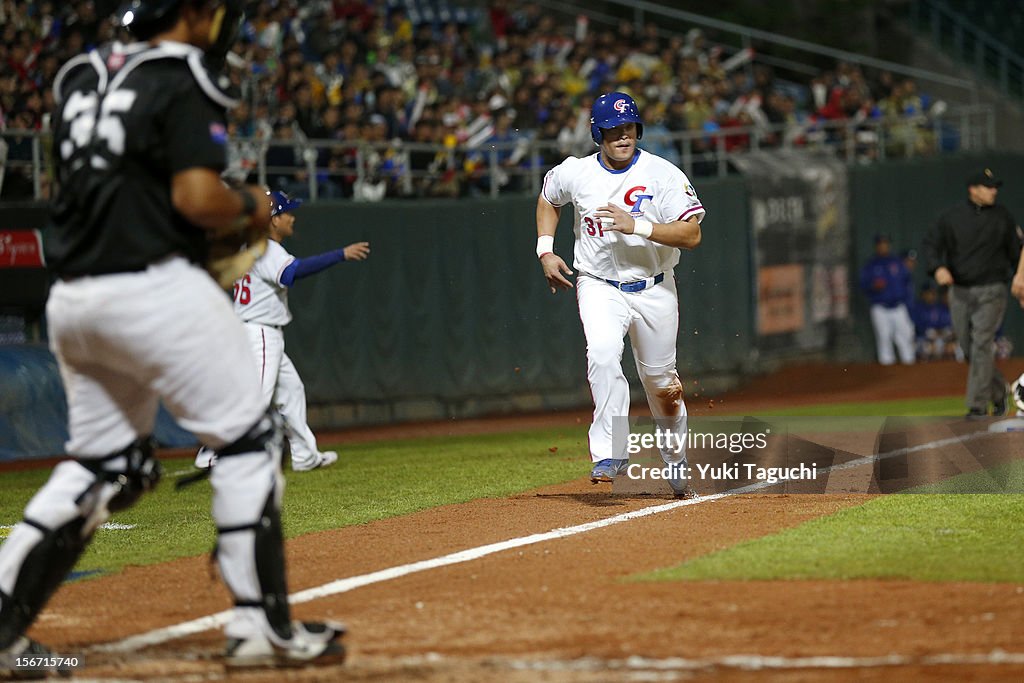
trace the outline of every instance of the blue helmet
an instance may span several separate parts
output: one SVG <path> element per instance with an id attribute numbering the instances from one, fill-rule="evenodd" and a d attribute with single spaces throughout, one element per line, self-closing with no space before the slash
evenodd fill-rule
<path id="1" fill-rule="evenodd" d="M 600 146 L 602 139 L 601 129 L 609 129 L 627 123 L 635 123 L 637 127 L 637 139 L 642 138 L 643 126 L 637 105 L 632 97 L 622 92 L 612 92 L 599 96 L 593 104 L 590 118 L 592 138 Z"/>
<path id="2" fill-rule="evenodd" d="M 282 191 L 267 192 L 271 202 L 271 217 L 276 216 L 280 214 L 290 212 L 298 208 L 304 202 L 298 198 L 292 198 L 286 193 Z"/>

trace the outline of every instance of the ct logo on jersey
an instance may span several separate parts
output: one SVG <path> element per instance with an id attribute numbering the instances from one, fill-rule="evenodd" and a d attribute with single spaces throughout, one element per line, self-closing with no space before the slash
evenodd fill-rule
<path id="1" fill-rule="evenodd" d="M 629 209 L 630 215 L 634 217 L 639 217 L 644 214 L 643 205 L 644 200 L 653 200 L 653 195 L 646 193 L 646 186 L 636 186 L 629 189 L 624 196 L 624 203 Z"/>
<path id="2" fill-rule="evenodd" d="M 620 113 L 625 113 L 628 109 L 629 105 L 625 99 L 618 99 L 613 104 L 613 109 Z"/>

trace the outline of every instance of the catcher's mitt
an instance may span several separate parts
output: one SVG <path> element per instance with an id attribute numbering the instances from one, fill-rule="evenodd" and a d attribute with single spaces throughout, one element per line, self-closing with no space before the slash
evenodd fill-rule
<path id="1" fill-rule="evenodd" d="M 232 288 L 233 283 L 251 269 L 256 260 L 266 251 L 270 225 L 261 225 L 250 216 L 243 216 L 230 226 L 220 230 L 214 230 L 207 233 L 207 248 L 206 269 L 222 288 L 227 290 Z M 220 175 L 225 185 L 239 193 L 243 199 L 243 204 L 253 205 L 254 201 L 245 188 L 243 175 L 233 174 L 229 168 Z"/>
<path id="2" fill-rule="evenodd" d="M 206 269 L 222 288 L 231 290 L 233 282 L 248 272 L 259 257 L 267 250 L 267 233 L 264 229 L 248 228 L 241 231 L 233 231 L 229 234 L 210 233 L 207 255 Z"/>

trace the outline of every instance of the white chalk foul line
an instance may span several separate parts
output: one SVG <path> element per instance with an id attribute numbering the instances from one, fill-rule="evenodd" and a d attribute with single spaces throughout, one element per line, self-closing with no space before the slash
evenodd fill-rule
<path id="1" fill-rule="evenodd" d="M 584 658 L 572 660 L 514 660 L 506 663 L 513 670 L 547 672 L 627 670 L 632 671 L 693 671 L 719 668 L 749 670 L 826 669 L 850 669 L 916 666 L 979 665 L 1024 665 L 1024 653 L 1012 653 L 995 650 L 989 653 L 971 654 L 945 653 L 925 656 L 893 655 L 868 657 L 825 656 L 791 657 L 738 654 L 707 658 L 692 658 L 675 657 L 660 659 L 635 656 L 618 660 L 605 660 L 594 658 Z"/>
<path id="2" fill-rule="evenodd" d="M 108 530 L 130 530 L 135 528 L 136 524 L 128 524 L 112 523 L 108 522 L 101 525 L 97 528 Z M 0 525 L 0 529 L 4 529 L 9 530 L 14 528 L 14 525 Z"/>
<path id="3" fill-rule="evenodd" d="M 293 594 L 289 597 L 289 602 L 294 605 L 350 591 L 362 587 L 433 569 L 467 562 L 503 551 L 574 535 L 689 505 L 712 501 L 732 494 L 723 493 L 692 500 L 683 500 L 637 510 L 612 517 L 571 527 L 567 527 L 481 546 L 430 559 L 393 567 L 362 575 L 338 580 Z M 116 642 L 97 646 L 96 651 L 115 652 L 129 652 L 221 626 L 227 623 L 233 611 L 227 610 L 205 617 L 141 634 Z"/>
<path id="4" fill-rule="evenodd" d="M 763 481 L 715 494 L 648 507 L 607 518 L 574 526 L 561 528 L 464 550 L 439 557 L 389 568 L 370 573 L 338 580 L 292 594 L 288 599 L 291 604 L 298 604 L 351 591 L 359 588 L 425 571 L 467 562 L 508 550 L 568 537 L 687 506 L 710 502 L 735 495 L 750 493 L 784 483 Z M 98 652 L 130 652 L 224 626 L 232 616 L 232 610 L 226 610 L 214 614 L 129 637 L 119 641 L 98 645 L 91 649 Z M 860 458 L 821 469 L 822 473 L 847 469 L 932 448 L 955 444 L 993 434 L 986 432 L 978 432 Z"/>

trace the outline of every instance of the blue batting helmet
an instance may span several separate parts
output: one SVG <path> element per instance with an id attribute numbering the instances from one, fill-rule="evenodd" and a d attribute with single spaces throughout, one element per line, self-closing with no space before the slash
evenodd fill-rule
<path id="1" fill-rule="evenodd" d="M 609 129 L 627 123 L 635 123 L 637 127 L 637 138 L 641 139 L 643 131 L 643 125 L 636 102 L 631 96 L 621 92 L 612 92 L 599 96 L 593 103 L 590 120 L 592 137 L 595 143 L 600 145 L 602 138 L 601 129 Z"/>
<path id="2" fill-rule="evenodd" d="M 271 217 L 276 216 L 280 214 L 290 212 L 296 209 L 303 203 L 301 199 L 297 198 L 292 198 L 286 193 L 282 191 L 267 192 L 271 202 Z"/>

